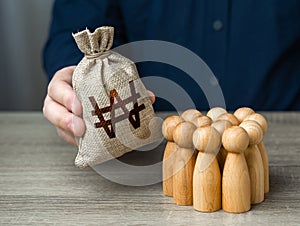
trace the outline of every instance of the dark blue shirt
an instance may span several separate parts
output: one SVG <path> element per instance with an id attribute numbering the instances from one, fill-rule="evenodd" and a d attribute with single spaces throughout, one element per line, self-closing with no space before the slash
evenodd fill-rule
<path id="1" fill-rule="evenodd" d="M 300 110 L 300 0 L 170 0 L 56 0 L 53 10 L 53 17 L 48 41 L 44 50 L 44 65 L 50 79 L 57 70 L 67 66 L 77 64 L 83 58 L 72 37 L 72 32 L 80 31 L 86 28 L 93 30 L 99 26 L 108 25 L 115 27 L 115 35 L 114 46 L 138 40 L 162 40 L 172 42 L 183 46 L 193 51 L 205 61 L 214 73 L 218 80 L 223 92 L 227 108 L 232 110 L 242 106 L 248 106 L 258 110 Z M 208 104 L 204 95 L 185 73 L 174 67 L 159 63 L 138 63 L 139 75 L 161 75 L 171 79 L 182 86 L 194 100 L 199 110 L 208 110 Z M 160 100 L 155 105 L 156 110 L 170 110 L 170 105 Z"/>

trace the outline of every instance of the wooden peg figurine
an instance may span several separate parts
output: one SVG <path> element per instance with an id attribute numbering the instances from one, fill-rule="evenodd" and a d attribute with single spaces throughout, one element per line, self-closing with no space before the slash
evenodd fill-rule
<path id="1" fill-rule="evenodd" d="M 221 136 L 215 128 L 210 126 L 200 127 L 196 129 L 193 135 L 193 142 L 196 149 L 200 151 L 198 154 L 195 166 L 193 177 L 193 205 L 196 210 L 203 212 L 211 212 L 219 210 L 221 207 L 221 178 L 220 171 L 218 163 L 216 156 L 216 150 L 219 150 L 220 145 L 221 141 Z"/>
<path id="2" fill-rule="evenodd" d="M 179 205 L 193 205 L 193 173 L 196 159 L 197 155 L 196 151 L 194 151 L 192 137 L 193 139 L 193 134 L 196 128 L 195 125 L 190 122 L 182 122 L 177 125 L 174 130 L 173 134 L 173 138 L 178 147 L 176 154 L 175 161 L 173 167 L 174 172 L 173 181 L 173 192 L 174 202 Z"/>
<path id="3" fill-rule="evenodd" d="M 240 213 L 248 211 L 251 207 L 250 200 L 250 178 L 246 161 L 243 153 L 247 148 L 249 144 L 249 137 L 246 131 L 241 127 L 236 126 L 232 126 L 224 131 L 222 138 L 222 143 L 224 147 L 228 152 L 225 163 L 223 172 L 222 181 L 222 206 L 224 211 L 234 213 Z"/>
<path id="4" fill-rule="evenodd" d="M 261 141 L 258 145 L 259 150 L 263 161 L 264 171 L 264 192 L 266 195 L 269 191 L 269 164 L 268 155 L 266 150 L 265 145 L 263 141 Z M 263 135 L 265 135 L 267 131 L 268 127 L 268 125 L 267 121 L 263 115 L 256 113 L 246 117 L 245 120 L 252 120 L 257 122 L 261 127 L 263 131 Z"/>
<path id="5" fill-rule="evenodd" d="M 231 122 L 233 126 L 236 126 L 240 124 L 239 120 L 232 114 L 228 113 L 223 113 L 225 114 L 221 114 L 217 119 L 218 120 L 226 120 Z"/>
<path id="6" fill-rule="evenodd" d="M 202 116 L 202 113 L 195 109 L 189 109 L 185 111 L 181 114 L 181 116 L 184 121 L 189 121 L 190 123 L 193 119 L 193 118 Z"/>
<path id="7" fill-rule="evenodd" d="M 197 128 L 199 127 L 203 127 L 211 125 L 212 121 L 212 119 L 207 116 L 197 116 L 199 117 L 194 117 L 191 121 Z"/>
<path id="8" fill-rule="evenodd" d="M 232 123 L 226 120 L 219 120 L 214 122 L 210 125 L 213 127 L 218 131 L 221 136 L 221 138 L 223 134 L 226 129 L 232 126 Z M 217 157 L 221 173 L 222 174 L 226 157 L 227 155 L 227 151 L 223 148 L 225 147 L 221 146 L 218 155 L 217 153 Z"/>
<path id="9" fill-rule="evenodd" d="M 207 113 L 207 116 L 211 118 L 214 121 L 216 121 L 218 117 L 222 114 L 227 113 L 227 112 L 224 108 L 218 107 L 213 107 L 215 108 L 211 108 Z"/>
<path id="10" fill-rule="evenodd" d="M 242 107 L 238 109 L 234 112 L 234 116 L 238 119 L 240 123 L 248 116 L 255 113 L 254 110 L 248 107 Z"/>
<path id="11" fill-rule="evenodd" d="M 175 161 L 175 153 L 177 149 L 177 144 L 174 142 L 173 137 L 173 131 L 176 126 L 181 122 L 183 121 L 181 117 L 177 116 L 168 116 L 164 121 L 162 125 L 162 133 L 164 137 L 168 140 L 164 153 L 163 161 L 162 165 L 163 183 L 162 181 L 163 187 L 163 193 L 168 196 L 173 196 L 173 165 Z"/>
<path id="12" fill-rule="evenodd" d="M 260 203 L 264 200 L 264 171 L 262 159 L 257 144 L 260 143 L 263 137 L 263 133 L 262 129 L 258 123 L 254 121 L 248 121 L 243 121 L 239 126 L 245 129 L 249 136 L 249 145 L 245 152 L 245 157 L 249 171 L 251 188 L 251 204 L 255 204 Z"/>

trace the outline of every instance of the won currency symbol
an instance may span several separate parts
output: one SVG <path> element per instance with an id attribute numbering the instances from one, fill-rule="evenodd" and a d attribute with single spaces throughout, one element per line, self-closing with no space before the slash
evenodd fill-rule
<path id="1" fill-rule="evenodd" d="M 121 99 L 116 89 L 110 90 L 110 105 L 106 107 L 100 108 L 93 96 L 89 97 L 89 99 L 94 109 L 95 110 L 91 110 L 92 116 L 98 116 L 99 122 L 94 123 L 94 128 L 103 128 L 110 139 L 115 138 L 116 136 L 114 128 L 115 128 L 115 124 L 121 121 L 128 119 L 134 129 L 140 128 L 140 117 L 139 113 L 146 108 L 144 104 L 139 105 L 137 102 L 141 95 L 137 93 L 135 89 L 134 82 L 130 80 L 129 84 L 130 90 L 131 95 L 125 99 Z M 122 109 L 123 114 L 116 116 L 116 109 Z M 133 108 L 130 110 L 127 109 L 126 104 L 133 103 Z M 105 113 L 110 113 L 111 118 L 106 120 L 104 116 Z"/>

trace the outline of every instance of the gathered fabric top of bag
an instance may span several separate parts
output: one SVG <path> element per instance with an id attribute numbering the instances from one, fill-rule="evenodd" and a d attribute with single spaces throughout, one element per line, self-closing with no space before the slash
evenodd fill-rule
<path id="1" fill-rule="evenodd" d="M 82 31 L 75 34 L 73 34 L 73 36 L 78 46 L 82 53 L 84 53 L 87 58 L 96 58 L 100 56 L 107 51 L 109 51 L 112 46 L 113 42 L 114 34 L 114 28 L 109 26 L 104 26 L 99 28 L 98 28 L 92 33 L 87 29 Z"/>

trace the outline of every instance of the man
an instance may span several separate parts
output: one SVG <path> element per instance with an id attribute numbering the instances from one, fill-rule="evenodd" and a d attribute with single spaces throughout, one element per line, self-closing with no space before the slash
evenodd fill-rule
<path id="1" fill-rule="evenodd" d="M 58 133 L 69 142 L 75 144 L 74 136 L 81 136 L 85 130 L 84 123 L 80 117 L 82 108 L 72 89 L 71 80 L 74 67 L 83 58 L 72 37 L 72 33 L 88 28 L 92 30 L 100 26 L 107 25 L 115 27 L 115 35 L 114 46 L 140 40 L 160 40 L 172 42 L 187 48 L 194 52 L 204 60 L 213 71 L 223 92 L 227 108 L 233 110 L 241 106 L 248 106 L 258 110 L 300 110 L 300 1 L 296 0 L 283 1 L 279 0 L 247 0 L 241 1 L 229 0 L 225 1 L 211 0 L 106 0 L 57 0 L 54 5 L 49 38 L 44 51 L 44 66 L 51 80 L 48 90 L 48 94 L 45 100 L 44 114 L 58 129 Z M 138 65 L 140 76 L 160 75 L 170 79 L 182 86 L 193 100 L 199 110 L 208 110 L 208 104 L 200 89 L 185 73 L 174 67 L 160 63 L 146 62 Z M 158 99 L 154 105 L 156 110 L 168 110 L 171 106 Z"/>

